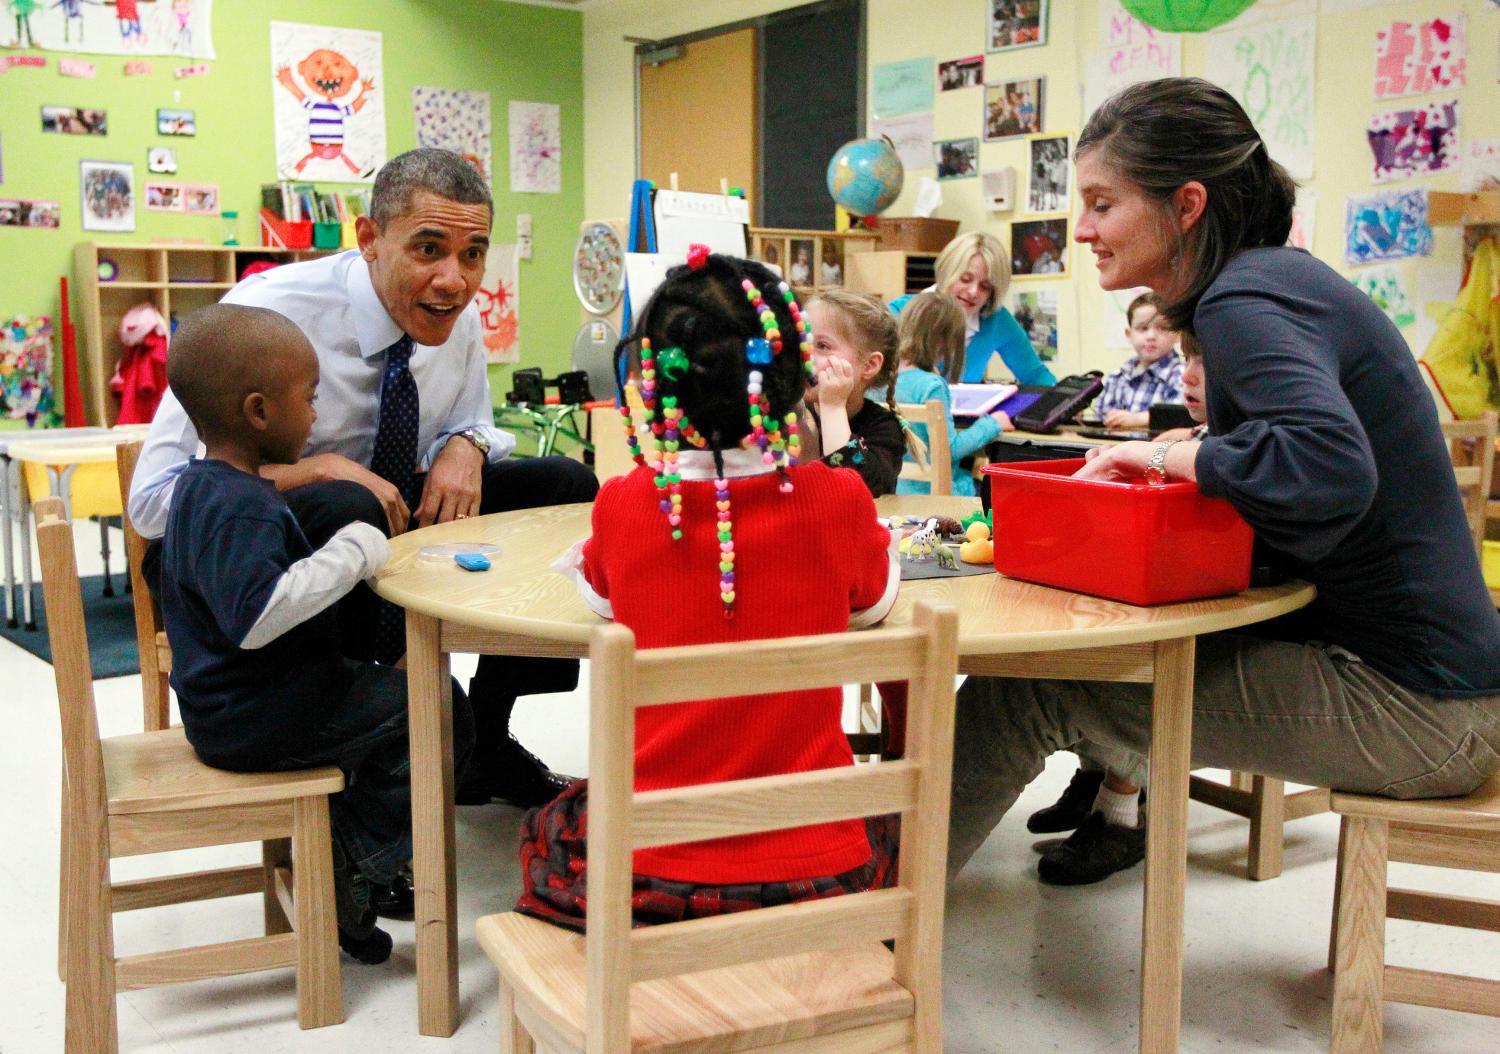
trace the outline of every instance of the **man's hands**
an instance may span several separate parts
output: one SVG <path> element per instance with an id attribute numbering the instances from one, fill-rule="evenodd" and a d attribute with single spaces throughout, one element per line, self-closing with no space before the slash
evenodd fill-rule
<path id="1" fill-rule="evenodd" d="M 421 502 L 416 512 L 417 523 L 421 527 L 478 514 L 480 505 L 482 474 L 485 458 L 473 444 L 460 436 L 453 436 L 447 441 L 434 461 L 425 481 Z"/>
<path id="2" fill-rule="evenodd" d="M 293 465 L 267 465 L 262 468 L 262 476 L 274 481 L 278 489 L 283 492 L 311 483 L 343 479 L 359 483 L 372 493 L 380 502 L 387 518 L 390 538 L 406 531 L 410 516 L 410 512 L 398 489 L 392 484 L 351 459 L 335 453 L 323 453 L 306 458 Z"/>

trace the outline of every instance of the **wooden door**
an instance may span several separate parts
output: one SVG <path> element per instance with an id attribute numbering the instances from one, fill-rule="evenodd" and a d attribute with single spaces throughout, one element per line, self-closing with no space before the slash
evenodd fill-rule
<path id="1" fill-rule="evenodd" d="M 669 186 L 670 174 L 678 172 L 680 190 L 719 193 L 721 179 L 746 190 L 753 215 L 759 215 L 758 155 L 757 33 L 753 26 L 684 44 L 681 56 L 656 65 L 644 64 L 639 67 L 639 107 L 640 177 L 654 181 L 659 188 Z"/>

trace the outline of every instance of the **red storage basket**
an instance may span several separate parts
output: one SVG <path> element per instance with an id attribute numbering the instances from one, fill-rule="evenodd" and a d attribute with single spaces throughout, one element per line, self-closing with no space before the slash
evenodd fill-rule
<path id="1" fill-rule="evenodd" d="M 986 465 L 983 471 L 990 476 L 997 570 L 1010 577 L 1140 605 L 1159 604 L 1238 593 L 1249 586 L 1253 531 L 1226 500 L 1202 497 L 1195 483 L 1148 484 L 1076 479 L 1071 476 L 1085 462 L 1080 459 Z"/>

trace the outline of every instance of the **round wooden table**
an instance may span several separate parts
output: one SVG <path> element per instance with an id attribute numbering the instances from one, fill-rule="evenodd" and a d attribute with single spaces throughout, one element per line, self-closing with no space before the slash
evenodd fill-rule
<path id="1" fill-rule="evenodd" d="M 419 1013 L 422 1034 L 449 1036 L 458 1024 L 451 707 L 448 655 L 453 652 L 585 657 L 591 632 L 603 623 L 579 599 L 572 581 L 550 570 L 555 559 L 589 532 L 589 504 L 523 510 L 435 525 L 393 539 L 391 559 L 378 577 L 377 592 L 407 609 Z M 1301 608 L 1314 597 L 1313 587 L 1300 583 L 1250 590 L 1237 596 L 1144 608 L 1022 582 L 994 574 L 905 582 L 885 625 L 908 624 L 917 599 L 942 599 L 959 611 L 959 669 L 968 674 L 1124 681 L 1153 684 L 1151 821 L 1147 849 L 1142 961 L 1141 1051 L 1162 1052 L 1178 1050 L 1194 648 L 1197 635 L 1250 625 Z M 420 560 L 421 547 L 442 542 L 489 542 L 501 547 L 488 572 L 467 573 L 452 563 Z M 905 495 L 882 498 L 877 504 L 884 515 L 964 515 L 977 506 L 975 499 Z"/>

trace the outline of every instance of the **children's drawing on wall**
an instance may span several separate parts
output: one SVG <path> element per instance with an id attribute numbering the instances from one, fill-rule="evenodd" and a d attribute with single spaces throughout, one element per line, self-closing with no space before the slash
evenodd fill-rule
<path id="1" fill-rule="evenodd" d="M 6 418 L 25 420 L 29 426 L 41 425 L 53 409 L 52 366 L 53 330 L 49 317 L 16 316 L 5 321 L 0 327 L 0 410 Z"/>
<path id="2" fill-rule="evenodd" d="M 1013 274 L 1016 278 L 1061 276 L 1068 272 L 1068 220 L 1064 218 L 1016 221 L 1011 226 L 1012 243 L 1011 248 Z"/>
<path id="3" fill-rule="evenodd" d="M 1294 178 L 1305 179 L 1313 176 L 1315 142 L 1314 129 L 1314 73 L 1317 27 L 1315 15 L 1209 34 L 1205 65 L 1207 76 L 1230 92 L 1241 103 L 1265 141 L 1271 157 L 1283 164 Z"/>
<path id="4" fill-rule="evenodd" d="M 1500 189 L 1500 138 L 1474 138 L 1468 140 L 1460 164 L 1460 189 L 1464 192 L 1491 191 Z"/>
<path id="5" fill-rule="evenodd" d="M 1030 143 L 1028 211 L 1034 213 L 1051 213 L 1068 211 L 1070 202 L 1069 136 L 1033 138 Z"/>
<path id="6" fill-rule="evenodd" d="M 215 59 L 211 29 L 213 0 L 6 0 L 5 9 L 11 17 L 0 20 L 0 46 L 104 54 L 153 54 Z"/>
<path id="7" fill-rule="evenodd" d="M 127 232 L 135 230 L 134 167 L 130 163 L 83 161 L 81 167 L 82 229 L 92 231 Z"/>
<path id="8" fill-rule="evenodd" d="M 443 148 L 459 153 L 473 165 L 488 182 L 491 177 L 492 152 L 491 141 L 491 105 L 489 92 L 417 86 L 412 88 L 412 100 L 417 146 Z"/>
<path id="9" fill-rule="evenodd" d="M 370 182 L 387 157 L 383 92 L 382 35 L 376 32 L 272 21 L 270 27 L 278 178 L 312 181 Z"/>
<path id="10" fill-rule="evenodd" d="M 485 273 L 475 299 L 482 326 L 488 363 L 515 363 L 520 361 L 519 336 L 519 276 L 515 244 L 491 245 L 487 255 Z"/>
<path id="11" fill-rule="evenodd" d="M 552 104 L 511 100 L 508 107 L 511 186 L 511 192 L 561 193 L 561 152 L 560 107 Z"/>
<path id="12" fill-rule="evenodd" d="M 1388 264 L 1359 270 L 1350 277 L 1353 284 L 1364 293 L 1399 327 L 1412 326 L 1416 320 L 1415 310 L 1404 279 L 1400 271 L 1396 266 Z"/>
<path id="13" fill-rule="evenodd" d="M 1181 75 L 1181 43 L 1178 35 L 1159 30 L 1136 19 L 1125 10 L 1118 0 L 1100 0 L 1099 15 L 1102 48 L 1087 57 L 1088 76 L 1084 86 L 1085 114 L 1090 114 L 1110 96 L 1130 84 L 1166 77 L 1175 77 Z"/>
<path id="14" fill-rule="evenodd" d="M 1044 361 L 1056 360 L 1058 350 L 1058 298 L 1056 289 L 1031 289 L 1014 291 L 1011 296 L 1011 314 L 1026 333 L 1039 357 Z"/>
<path id="15" fill-rule="evenodd" d="M 1387 111 L 1373 114 L 1366 132 L 1373 157 L 1373 174 L 1375 182 L 1385 182 L 1447 170 L 1455 165 L 1458 152 L 1459 101 L 1453 100 L 1412 109 Z"/>
<path id="16" fill-rule="evenodd" d="M 1377 99 L 1455 90 L 1466 85 L 1466 30 L 1464 17 L 1460 14 L 1449 18 L 1436 18 L 1420 22 L 1396 21 L 1376 33 L 1375 94 Z"/>
<path id="17" fill-rule="evenodd" d="M 1348 263 L 1357 265 L 1381 260 L 1430 255 L 1433 247 L 1433 231 L 1427 220 L 1426 193 L 1421 190 L 1397 191 L 1348 199 L 1346 207 L 1346 235 L 1345 258 Z"/>
<path id="18" fill-rule="evenodd" d="M 1312 251 L 1316 220 L 1317 194 L 1306 188 L 1298 187 L 1292 217 L 1292 226 L 1288 236 L 1287 245 L 1296 248 Z"/>

